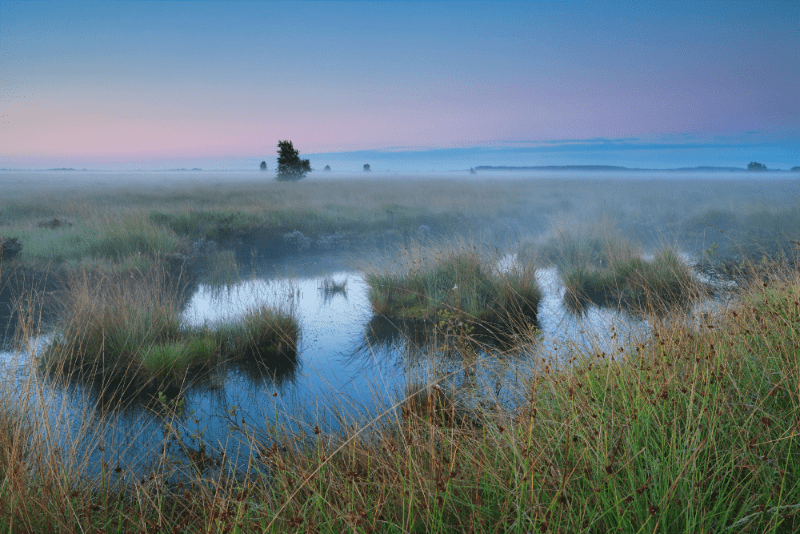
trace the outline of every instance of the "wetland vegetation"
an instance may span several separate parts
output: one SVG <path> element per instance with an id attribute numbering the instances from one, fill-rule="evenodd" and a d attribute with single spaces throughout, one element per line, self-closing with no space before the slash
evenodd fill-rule
<path id="1" fill-rule="evenodd" d="M 143 175 L 136 187 L 92 174 L 42 193 L 40 177 L 1 172 L 0 235 L 23 244 L 18 254 L 0 262 L 0 298 L 14 351 L 3 353 L 0 400 L 0 530 L 11 532 L 499 532 L 791 532 L 799 529 L 800 483 L 793 469 L 800 459 L 797 418 L 800 401 L 800 276 L 797 270 L 797 181 L 774 179 L 595 178 L 547 177 L 437 178 L 383 176 L 279 182 L 220 176 L 163 181 Z M 280 380 L 288 373 L 314 374 L 320 360 L 343 366 L 340 354 L 302 352 L 318 335 L 296 310 L 309 297 L 294 287 L 281 293 L 282 305 L 257 299 L 238 315 L 207 323 L 187 321 L 189 295 L 208 287 L 225 295 L 241 274 L 271 272 L 277 262 L 317 262 L 327 254 L 353 262 L 347 275 L 322 268 L 314 282 L 315 306 L 346 303 L 362 331 L 357 356 L 367 362 L 393 359 L 370 377 L 386 378 L 390 366 L 401 376 L 394 390 L 377 381 L 367 384 L 375 402 L 365 407 L 344 388 L 327 382 L 335 404 L 320 406 Z M 547 338 L 544 325 L 606 309 L 634 311 L 644 328 L 624 337 L 615 326 L 588 334 L 588 343 Z M 219 370 L 245 360 L 261 371 L 245 375 L 262 384 L 247 408 L 224 397 L 228 382 L 242 379 Z M 117 407 L 121 382 L 150 400 L 127 427 L 117 425 L 131 410 Z M 486 339 L 480 328 L 512 323 L 524 334 L 498 344 Z M 145 463 L 125 460 L 144 433 L 157 442 Z M 196 390 L 217 410 L 211 415 L 187 401 Z M 124 436 L 112 448 L 100 429 L 113 427 Z M 556 291 L 542 283 L 551 271 L 558 283 Z M 219 419 L 226 433 L 206 430 Z M 565 317 L 545 317 L 560 305 Z M 330 368 L 317 368 L 320 383 Z"/>
<path id="2" fill-rule="evenodd" d="M 535 269 L 531 266 L 519 263 L 505 269 L 499 268 L 500 256 L 479 250 L 478 245 L 464 242 L 459 244 L 436 243 L 422 248 L 416 244 L 402 246 L 392 267 L 373 267 L 364 277 L 370 288 L 369 295 L 373 311 L 381 317 L 404 319 L 435 320 L 446 317 L 484 328 L 500 328 L 520 325 L 529 322 L 531 326 L 535 325 L 538 306 L 542 293 L 535 276 Z"/>

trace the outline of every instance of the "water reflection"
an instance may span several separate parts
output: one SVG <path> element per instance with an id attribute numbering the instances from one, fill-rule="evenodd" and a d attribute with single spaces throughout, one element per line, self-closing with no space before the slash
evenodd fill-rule
<path id="1" fill-rule="evenodd" d="M 439 326 L 410 321 L 392 321 L 372 315 L 366 284 L 356 271 L 334 270 L 310 277 L 255 278 L 223 286 L 198 284 L 182 315 L 187 324 L 197 328 L 235 322 L 264 304 L 294 311 L 303 332 L 295 355 L 269 365 L 256 358 L 235 358 L 194 377 L 177 391 L 165 391 L 118 405 L 112 413 L 102 408 L 109 405 L 101 389 L 84 384 L 54 380 L 35 380 L 47 407 L 43 414 L 57 432 L 64 447 L 96 442 L 115 455 L 95 451 L 86 469 L 90 470 L 106 461 L 125 466 L 138 473 L 155 465 L 169 447 L 195 459 L 210 458 L 224 450 L 228 457 L 249 457 L 248 445 L 242 441 L 242 427 L 268 446 L 273 427 L 336 429 L 343 422 L 397 408 L 414 384 L 426 384 L 436 380 L 445 391 L 470 391 L 474 401 L 488 404 L 512 402 L 514 390 L 541 365 L 556 367 L 570 358 L 570 350 L 615 352 L 618 348 L 645 337 L 650 327 L 648 320 L 617 309 L 587 306 L 581 315 L 568 312 L 564 306 L 564 290 L 555 268 L 538 270 L 537 278 L 544 291 L 538 314 L 538 331 L 523 344 L 464 343 L 459 331 L 449 334 Z M 24 353 L 0 352 L 0 366 L 20 384 L 31 379 L 32 365 Z M 85 428 L 85 419 L 103 421 Z M 37 341 L 42 347 L 48 340 L 44 337 Z M 165 433 L 168 421 L 174 433 Z"/>

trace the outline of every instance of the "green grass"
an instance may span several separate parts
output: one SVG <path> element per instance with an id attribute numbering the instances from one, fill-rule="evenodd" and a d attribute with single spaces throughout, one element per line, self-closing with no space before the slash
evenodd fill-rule
<path id="1" fill-rule="evenodd" d="M 692 299 L 704 293 L 703 288 L 694 280 L 690 268 L 682 262 L 672 250 L 666 249 L 658 253 L 651 261 L 633 257 L 627 260 L 611 260 L 606 267 L 601 269 L 590 267 L 573 267 L 562 271 L 562 278 L 566 289 L 565 301 L 571 309 L 580 308 L 587 302 L 602 304 L 622 305 L 635 310 L 665 313 L 671 310 L 674 305 L 684 305 Z"/>
<path id="2" fill-rule="evenodd" d="M 149 220 L 155 225 L 168 227 L 178 235 L 186 235 L 193 238 L 205 237 L 209 239 L 218 239 L 228 233 L 243 230 L 262 222 L 256 215 L 239 211 L 209 210 L 191 210 L 187 212 L 175 213 L 156 211 L 152 211 L 149 216 Z"/>
<path id="3" fill-rule="evenodd" d="M 242 318 L 233 323 L 227 323 L 219 325 L 213 330 L 212 335 L 217 339 L 224 357 L 233 359 L 244 358 L 255 358 L 273 363 L 278 363 L 286 357 L 295 358 L 300 334 L 300 327 L 296 316 L 290 311 L 281 310 L 266 306 L 263 306 L 250 311 Z"/>
<path id="4" fill-rule="evenodd" d="M 704 180 L 687 180 L 675 175 L 621 180 L 611 177 L 603 180 L 563 177 L 509 175 L 501 179 L 407 177 L 318 180 L 313 177 L 298 183 L 252 180 L 210 175 L 157 177 L 139 176 L 135 186 L 100 175 L 71 174 L 55 184 L 47 175 L 4 173 L 0 203 L 0 235 L 21 238 L 24 248 L 17 262 L 39 266 L 64 264 L 79 269 L 86 261 L 111 266 L 141 254 L 154 256 L 157 265 L 168 252 L 189 252 L 191 242 L 202 237 L 233 246 L 253 247 L 271 241 L 280 244 L 282 235 L 298 230 L 316 242 L 337 233 L 350 243 L 382 244 L 417 235 L 420 226 L 439 236 L 470 232 L 496 244 L 541 235 L 555 218 L 591 228 L 604 218 L 616 221 L 624 235 L 638 237 L 647 247 L 663 242 L 678 242 L 683 250 L 699 255 L 716 242 L 721 256 L 760 260 L 791 252 L 800 228 L 794 180 L 763 180 L 755 184 L 745 180 L 719 180 L 712 194 Z M 39 224 L 56 219 L 72 223 L 52 230 Z"/>
<path id="5" fill-rule="evenodd" d="M 177 376 L 182 375 L 189 367 L 195 358 L 190 347 L 185 344 L 177 342 L 173 342 L 158 345 L 154 345 L 140 352 L 139 356 L 143 365 L 151 375 L 159 377 L 172 375 Z"/>
<path id="6" fill-rule="evenodd" d="M 576 229 L 568 227 L 560 227 L 555 230 L 555 236 L 549 238 L 543 245 L 537 246 L 527 242 L 522 248 L 522 254 L 544 265 L 553 264 L 563 271 L 609 266 L 612 262 L 627 261 L 641 255 L 633 243 L 623 237 L 614 224 L 608 221 L 602 221 L 586 229 Z"/>
<path id="7" fill-rule="evenodd" d="M 286 355 L 290 355 L 293 361 L 300 332 L 299 324 L 293 313 L 264 306 L 252 311 L 236 322 L 209 328 L 190 328 L 182 322 L 177 293 L 158 270 L 137 275 L 84 272 L 71 278 L 64 299 L 63 323 L 54 340 L 41 356 L 41 366 L 53 372 L 69 374 L 73 372 L 96 383 L 121 385 L 123 389 L 134 382 L 139 390 L 150 390 L 165 386 L 179 387 L 196 372 L 230 360 L 257 359 L 267 367 L 286 367 Z"/>
<path id="8" fill-rule="evenodd" d="M 55 265 L 69 263 L 76 265 L 83 261 L 108 260 L 116 263 L 133 262 L 142 257 L 157 257 L 177 251 L 181 246 L 178 238 L 172 230 L 153 224 L 144 217 L 131 216 L 126 218 L 109 220 L 90 225 L 80 222 L 72 226 L 55 229 L 46 229 L 31 227 L 5 230 L 5 235 L 19 238 L 23 245 L 20 261 L 36 265 Z"/>
<path id="9" fill-rule="evenodd" d="M 496 325 L 503 323 L 535 321 L 542 294 L 535 278 L 535 271 L 524 266 L 517 266 L 501 272 L 496 264 L 500 257 L 480 253 L 476 246 L 462 244 L 453 246 L 434 246 L 430 248 L 411 246 L 404 249 L 398 265 L 391 269 L 369 268 L 365 274 L 365 280 L 369 287 L 369 298 L 375 314 L 398 318 L 437 319 L 444 314 L 477 324 Z"/>

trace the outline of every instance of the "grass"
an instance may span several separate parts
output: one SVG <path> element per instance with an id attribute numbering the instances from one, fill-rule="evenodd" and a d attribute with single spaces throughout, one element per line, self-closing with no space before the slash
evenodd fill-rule
<path id="1" fill-rule="evenodd" d="M 149 216 L 150 221 L 155 225 L 168 227 L 178 235 L 186 235 L 192 238 L 204 237 L 208 239 L 215 240 L 238 230 L 243 230 L 262 222 L 256 215 L 239 211 L 209 210 L 204 211 L 194 210 L 180 213 L 175 213 L 156 211 L 152 211 Z"/>
<path id="2" fill-rule="evenodd" d="M 737 262 L 790 253 L 800 228 L 797 206 L 798 188 L 794 179 L 728 180 L 714 174 L 715 186 L 710 192 L 707 179 L 687 179 L 681 175 L 648 174 L 646 179 L 607 177 L 601 180 L 566 174 L 557 175 L 504 173 L 501 178 L 392 176 L 387 177 L 320 179 L 313 176 L 293 184 L 264 179 L 263 175 L 196 173 L 192 175 L 138 173 L 129 180 L 119 180 L 116 173 L 62 173 L 56 181 L 50 173 L 3 173 L 0 177 L 4 194 L 0 202 L 0 236 L 20 238 L 24 248 L 16 262 L 42 268 L 56 265 L 79 269 L 88 263 L 110 269 L 122 264 L 130 271 L 143 255 L 158 266 L 169 253 L 192 253 L 192 242 L 205 238 L 239 250 L 243 258 L 254 249 L 267 258 L 283 245 L 282 236 L 299 230 L 317 248 L 395 243 L 404 238 L 479 233 L 489 242 L 500 244 L 542 233 L 554 217 L 588 226 L 605 217 L 617 222 L 622 232 L 649 246 L 666 241 L 679 243 L 681 248 L 699 257 L 713 244 L 719 247 L 718 263 L 732 257 Z M 52 225 L 53 219 L 70 224 Z"/>
<path id="3" fill-rule="evenodd" d="M 555 223 L 552 235 L 542 246 L 527 242 L 522 247 L 522 255 L 542 264 L 555 264 L 562 272 L 575 269 L 602 268 L 609 265 L 613 262 L 628 261 L 641 256 L 641 251 L 629 240 L 623 237 L 617 226 L 611 220 L 605 219 L 587 228 L 564 222 Z"/>
<path id="4" fill-rule="evenodd" d="M 219 456 L 217 469 L 202 469 L 208 451 L 184 449 L 187 463 L 163 453 L 151 472 L 116 475 L 111 451 L 89 436 L 112 415 L 88 407 L 83 413 L 47 404 L 35 374 L 21 384 L 14 372 L 3 373 L 0 383 L 0 531 L 15 532 L 590 532 L 793 532 L 798 530 L 798 393 L 800 389 L 800 277 L 789 262 L 780 269 L 767 261 L 735 303 L 698 319 L 681 315 L 650 319 L 651 335 L 605 353 L 578 350 L 539 360 L 503 387 L 514 388 L 512 401 L 501 404 L 469 377 L 469 366 L 481 365 L 481 358 L 463 362 L 464 372 L 437 383 L 413 383 L 392 408 L 367 419 L 341 414 L 347 424 L 334 434 L 310 427 L 306 432 L 274 425 L 260 435 L 230 416 L 234 434 L 251 453 L 244 461 Z M 736 215 L 726 235 L 750 225 L 778 226 L 796 240 L 795 199 L 787 182 L 720 181 L 712 197 L 707 183 L 676 180 L 579 180 L 559 179 L 480 180 L 472 187 L 463 181 L 397 180 L 302 182 L 295 184 L 179 184 L 93 188 L 55 183 L 44 193 L 4 183 L 0 211 L 0 234 L 24 235 L 22 256 L 0 267 L 2 276 L 21 263 L 65 263 L 77 270 L 70 281 L 61 338 L 49 355 L 101 377 L 109 369 L 137 369 L 133 379 L 176 381 L 186 367 L 213 359 L 253 362 L 258 370 L 296 360 L 296 322 L 285 321 L 286 336 L 273 336 L 254 319 L 218 328 L 187 329 L 180 323 L 169 286 L 143 283 L 141 276 L 156 276 L 165 253 L 187 245 L 184 239 L 230 225 L 232 232 L 247 231 L 249 218 L 223 220 L 238 210 L 274 232 L 324 233 L 341 229 L 397 237 L 427 224 L 434 230 L 450 230 L 462 224 L 486 227 L 490 242 L 505 232 L 532 229 L 558 212 L 581 213 L 591 220 L 603 211 L 617 218 L 625 235 L 643 235 L 655 228 L 680 234 L 700 252 L 726 236 L 714 228 L 687 228 L 690 217 Z M 445 292 L 448 287 L 485 287 L 479 282 L 499 272 L 468 259 L 441 263 L 434 252 L 409 255 L 388 273 L 418 275 L 447 306 L 419 299 L 419 291 L 396 294 L 412 319 L 430 304 L 438 326 L 463 324 L 454 315 L 480 299 Z M 147 213 L 182 214 L 195 211 L 226 214 L 178 235 L 169 220 L 155 221 Z M 34 321 L 23 318 L 20 345 L 32 340 Z M 43 416 L 57 411 L 76 433 L 64 438 L 62 423 Z M 39 227 L 37 223 L 57 217 L 74 222 L 73 226 Z M 638 263 L 619 270 L 635 273 L 649 268 Z M 98 476 L 85 476 L 89 464 L 101 466 Z M 169 436 L 174 422 L 166 414 L 163 428 Z M 252 314 L 267 322 L 271 312 Z M 265 412 L 275 399 L 261 399 Z M 464 387 L 448 389 L 457 378 Z"/>
<path id="5" fill-rule="evenodd" d="M 15 230 L 7 230 L 7 235 L 17 237 L 23 244 L 23 250 L 19 256 L 28 264 L 43 266 L 64 264 L 77 266 L 82 262 L 100 260 L 105 260 L 112 263 L 121 263 L 143 257 L 158 257 L 178 251 L 181 247 L 179 239 L 173 231 L 153 224 L 145 217 L 131 215 L 121 218 L 100 219 L 91 223 L 82 222 L 69 227 L 49 229 L 36 226 L 22 227 Z"/>
<path id="6" fill-rule="evenodd" d="M 514 323 L 536 322 L 538 307 L 542 294 L 535 278 L 535 272 L 523 265 L 517 265 L 507 270 L 501 270 L 497 264 L 500 258 L 495 255 L 481 254 L 475 245 L 463 243 L 452 246 L 436 245 L 423 247 L 413 244 L 403 248 L 397 264 L 391 269 L 369 268 L 365 274 L 365 280 L 369 287 L 369 299 L 375 313 L 392 318 L 434 320 L 451 317 L 474 324 L 489 326 L 510 325 Z"/>
<path id="7" fill-rule="evenodd" d="M 285 359 L 294 360 L 299 332 L 299 324 L 293 313 L 264 306 L 251 311 L 238 321 L 213 328 L 190 328 L 183 323 L 179 307 L 180 296 L 174 286 L 157 271 L 137 274 L 113 275 L 103 272 L 84 272 L 70 279 L 63 301 L 63 324 L 52 343 L 41 356 L 41 365 L 52 372 L 70 374 L 74 372 L 105 388 L 118 388 L 123 391 L 132 386 L 139 391 L 155 391 L 165 387 L 181 388 L 201 371 L 206 371 L 229 360 L 256 359 L 267 367 L 286 367 Z"/>
<path id="8" fill-rule="evenodd" d="M 630 309 L 642 311 L 655 311 L 662 314 L 670 311 L 675 304 L 684 305 L 704 293 L 702 286 L 695 280 L 689 267 L 681 261 L 673 250 L 667 249 L 660 252 L 650 261 L 639 258 L 631 258 L 627 260 L 611 260 L 605 268 L 597 270 L 588 267 L 574 267 L 561 273 L 566 290 L 565 301 L 570 309 L 580 309 L 587 303 L 622 305 Z"/>
<path id="9" fill-rule="evenodd" d="M 243 318 L 234 323 L 228 323 L 217 326 L 212 334 L 219 344 L 223 355 L 226 359 L 249 358 L 289 358 L 295 362 L 297 346 L 300 335 L 300 327 L 296 317 L 291 311 L 280 310 L 267 306 L 263 306 L 249 311 Z"/>
<path id="10" fill-rule="evenodd" d="M 67 532 L 209 532 L 626 532 L 792 532 L 800 528 L 800 485 L 794 469 L 800 460 L 800 430 L 797 419 L 800 385 L 800 274 L 784 270 L 743 292 L 737 304 L 700 319 L 678 315 L 654 324 L 651 335 L 608 353 L 572 352 L 563 360 L 544 359 L 519 382 L 512 404 L 499 405 L 470 385 L 456 392 L 443 384 L 410 382 L 407 393 L 388 411 L 329 435 L 317 429 L 304 433 L 275 427 L 268 436 L 252 434 L 245 425 L 237 428 L 254 449 L 246 475 L 236 479 L 226 475 L 233 466 L 223 459 L 220 471 L 185 471 L 179 483 L 167 484 L 171 467 L 139 480 L 112 479 L 110 469 L 92 480 L 79 475 L 80 457 L 51 455 L 47 428 L 36 427 L 37 395 L 16 395 L 18 415 L 0 421 L 8 429 L 0 434 L 7 465 L 0 491 L 0 528 L 6 531 Z M 194 462 L 205 462 L 203 449 L 194 452 Z M 13 393 L 5 383 L 5 400 Z"/>
<path id="11" fill-rule="evenodd" d="M 675 305 L 682 306 L 688 304 L 692 299 L 708 293 L 708 289 L 695 280 L 691 268 L 679 258 L 674 249 L 665 247 L 646 260 L 641 249 L 622 236 L 615 224 L 606 220 L 588 229 L 565 226 L 557 226 L 553 236 L 541 245 L 529 242 L 523 243 L 521 255 L 528 261 L 545 265 L 551 264 L 555 265 L 565 286 L 564 302 L 569 310 L 582 312 L 590 302 L 599 305 L 623 306 L 631 310 L 643 312 L 669 313 Z"/>

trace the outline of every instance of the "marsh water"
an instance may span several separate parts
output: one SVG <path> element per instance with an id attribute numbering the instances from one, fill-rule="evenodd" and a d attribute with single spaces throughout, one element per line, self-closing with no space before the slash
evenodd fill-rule
<path id="1" fill-rule="evenodd" d="M 253 441 L 270 447 L 273 430 L 282 428 L 338 430 L 343 424 L 356 423 L 393 411 L 410 386 L 436 380 L 456 389 L 469 388 L 474 397 L 487 404 L 512 402 L 520 380 L 543 366 L 563 366 L 571 346 L 618 355 L 618 349 L 648 333 L 648 322 L 616 309 L 592 306 L 579 316 L 566 310 L 563 304 L 564 289 L 554 268 L 538 270 L 537 276 L 544 292 L 538 315 L 539 330 L 522 349 L 507 351 L 484 349 L 468 362 L 453 351 L 438 350 L 436 346 L 374 315 L 368 300 L 368 289 L 359 272 L 348 267 L 345 258 L 328 255 L 287 259 L 225 285 L 198 284 L 182 312 L 186 323 L 197 326 L 234 321 L 252 308 L 266 304 L 295 310 L 302 329 L 296 365 L 270 366 L 229 362 L 189 385 L 179 399 L 165 399 L 158 403 L 133 403 L 111 410 L 100 410 L 96 391 L 80 382 L 63 383 L 33 371 L 30 355 L 48 342 L 48 334 L 36 339 L 28 351 L 0 353 L 6 376 L 36 386 L 28 393 L 39 396 L 46 408 L 47 427 L 64 447 L 78 454 L 82 444 L 101 443 L 84 468 L 91 473 L 111 464 L 134 474 L 157 468 L 164 459 L 195 451 L 247 460 Z"/>

